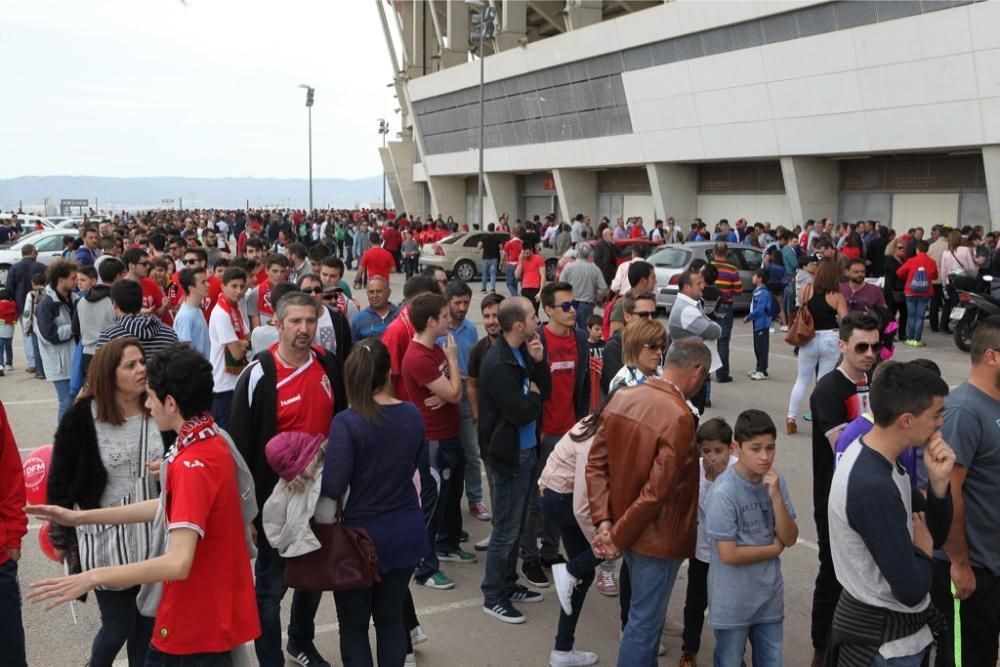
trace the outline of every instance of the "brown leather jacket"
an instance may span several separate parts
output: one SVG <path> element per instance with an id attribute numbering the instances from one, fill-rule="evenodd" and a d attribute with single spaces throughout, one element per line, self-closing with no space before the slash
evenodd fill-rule
<path id="1" fill-rule="evenodd" d="M 695 440 L 696 420 L 685 400 L 671 384 L 659 379 L 651 378 L 643 384 L 619 390 L 605 408 L 591 448 L 586 470 L 589 500 L 594 526 L 607 519 L 613 522 L 611 537 L 617 549 L 628 549 L 647 556 L 676 559 L 693 557 L 695 553 L 699 483 L 698 451 Z"/>

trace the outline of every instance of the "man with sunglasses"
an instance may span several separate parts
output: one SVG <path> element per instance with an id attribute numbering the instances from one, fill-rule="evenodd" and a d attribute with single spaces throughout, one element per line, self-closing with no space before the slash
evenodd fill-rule
<path id="1" fill-rule="evenodd" d="M 209 292 L 208 297 L 203 299 L 200 307 L 207 323 L 210 318 L 211 312 L 218 300 L 219 296 L 222 292 L 222 283 L 220 279 L 208 272 L 208 259 L 207 252 L 202 248 L 187 248 L 183 254 L 183 268 L 199 268 L 205 271 L 208 278 Z M 186 293 L 179 283 L 179 270 L 173 276 L 167 295 L 170 310 L 175 313 L 186 298 Z"/>
<path id="2" fill-rule="evenodd" d="M 336 306 L 334 302 L 326 300 L 326 290 L 319 275 L 314 273 L 301 277 L 298 286 L 301 291 L 311 296 L 320 307 L 315 338 L 312 344 L 327 350 L 338 357 L 342 363 L 346 361 L 346 357 L 352 346 L 353 337 L 350 325 L 347 319 Z"/>
<path id="3" fill-rule="evenodd" d="M 814 588 L 812 611 L 812 640 L 815 652 L 812 664 L 817 667 L 822 664 L 834 612 L 841 590 L 834 568 L 829 539 L 828 502 L 835 464 L 834 449 L 841 432 L 856 418 L 869 410 L 869 390 L 870 374 L 881 347 L 879 320 L 871 315 L 851 314 L 844 318 L 839 325 L 839 348 L 844 360 L 833 372 L 828 373 L 818 381 L 810 398 L 810 407 L 813 417 L 812 454 L 814 519 L 816 526 L 820 565 Z"/>
<path id="4" fill-rule="evenodd" d="M 123 253 L 121 259 L 127 267 L 126 279 L 132 280 L 139 283 L 142 287 L 143 296 L 142 311 L 154 314 L 166 324 L 172 323 L 169 312 L 169 301 L 165 299 L 161 289 L 148 275 L 151 268 L 151 261 L 146 250 L 139 248 L 130 248 Z"/>

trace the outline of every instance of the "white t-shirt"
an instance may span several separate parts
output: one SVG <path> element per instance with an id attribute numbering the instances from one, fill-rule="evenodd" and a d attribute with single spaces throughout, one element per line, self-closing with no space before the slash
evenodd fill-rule
<path id="1" fill-rule="evenodd" d="M 229 315 L 216 305 L 212 310 L 209 321 L 209 334 L 211 346 L 211 354 L 210 358 L 213 368 L 214 392 L 219 393 L 230 391 L 234 389 L 238 378 L 237 374 L 227 373 L 225 366 L 225 345 L 238 340 Z M 245 332 L 250 330 L 248 319 L 245 311 L 241 309 L 240 314 Z"/>
<path id="2" fill-rule="evenodd" d="M 707 497 L 713 483 L 707 479 L 704 467 L 703 458 L 699 458 L 699 472 L 698 521 L 697 530 L 696 559 L 706 564 L 710 562 L 711 556 L 711 542 L 708 536 L 705 518 L 706 503 Z M 727 468 L 732 467 L 738 460 L 735 455 L 730 455 Z"/>
<path id="3" fill-rule="evenodd" d="M 321 347 L 334 354 L 337 352 L 337 344 L 335 332 L 329 310 L 324 305 L 321 309 L 321 314 L 318 320 L 316 332 L 313 344 Z"/>

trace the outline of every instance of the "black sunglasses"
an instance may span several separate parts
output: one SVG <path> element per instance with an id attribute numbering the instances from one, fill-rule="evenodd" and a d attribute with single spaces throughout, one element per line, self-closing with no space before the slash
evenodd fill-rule
<path id="1" fill-rule="evenodd" d="M 632 313 L 635 317 L 645 318 L 655 318 L 655 311 L 636 311 Z"/>
<path id="2" fill-rule="evenodd" d="M 571 301 L 567 301 L 559 304 L 556 304 L 552 307 L 560 309 L 565 313 L 567 313 L 576 309 L 575 302 Z"/>
<path id="3" fill-rule="evenodd" d="M 866 354 L 870 349 L 872 353 L 878 353 L 882 348 L 882 342 L 868 343 L 862 342 L 857 344 L 853 347 L 856 354 Z"/>
<path id="4" fill-rule="evenodd" d="M 318 294 L 323 291 L 323 287 L 311 287 L 309 288 L 302 288 L 301 291 L 308 294 Z"/>
<path id="5" fill-rule="evenodd" d="M 183 260 L 184 265 L 195 265 L 197 264 L 201 261 L 197 259 L 186 259 L 188 260 Z"/>

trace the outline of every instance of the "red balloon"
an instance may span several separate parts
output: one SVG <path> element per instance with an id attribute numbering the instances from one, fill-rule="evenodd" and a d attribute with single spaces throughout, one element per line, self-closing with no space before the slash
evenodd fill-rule
<path id="1" fill-rule="evenodd" d="M 47 493 L 47 482 L 53 447 L 50 443 L 33 450 L 23 462 L 23 471 L 26 499 L 28 503 L 34 505 L 46 503 Z"/>
<path id="2" fill-rule="evenodd" d="M 50 522 L 45 522 L 39 531 L 39 535 L 38 539 L 41 550 L 49 559 L 55 562 L 60 562 L 60 560 L 56 553 L 55 547 L 52 544 L 49 531 L 50 531 Z"/>

